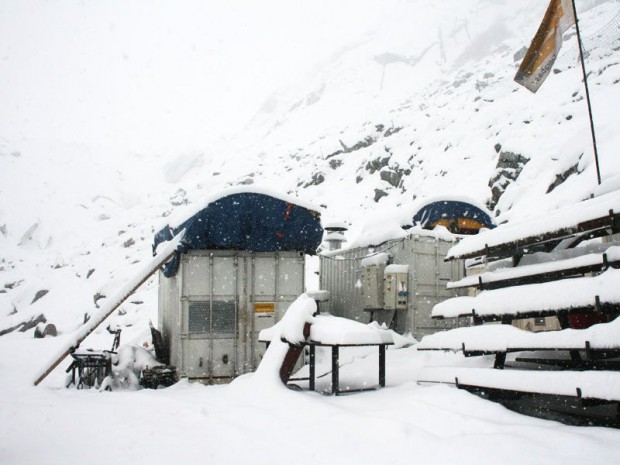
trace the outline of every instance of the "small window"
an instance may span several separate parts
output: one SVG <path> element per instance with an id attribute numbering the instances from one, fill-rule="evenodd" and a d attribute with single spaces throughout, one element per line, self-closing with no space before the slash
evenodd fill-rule
<path id="1" fill-rule="evenodd" d="M 546 321 L 544 317 L 537 317 L 539 318 L 535 318 L 535 326 L 544 326 Z"/>

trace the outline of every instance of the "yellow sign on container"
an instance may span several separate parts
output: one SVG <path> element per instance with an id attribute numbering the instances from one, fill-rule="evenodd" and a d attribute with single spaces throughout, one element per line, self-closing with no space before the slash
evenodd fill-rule
<path id="1" fill-rule="evenodd" d="M 256 302 L 258 303 L 254 303 L 254 312 L 263 314 L 270 313 L 275 313 L 275 303 L 271 302 Z"/>

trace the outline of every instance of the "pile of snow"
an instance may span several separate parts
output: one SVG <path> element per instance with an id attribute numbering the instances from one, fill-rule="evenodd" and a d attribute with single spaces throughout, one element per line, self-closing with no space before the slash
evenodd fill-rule
<path id="1" fill-rule="evenodd" d="M 290 305 L 283 317 L 278 323 L 270 328 L 263 330 L 259 333 L 259 341 L 264 342 L 270 341 L 270 345 L 263 356 L 262 360 L 253 377 L 254 382 L 274 386 L 284 387 L 279 377 L 279 372 L 289 347 L 289 343 L 298 344 L 305 341 L 303 330 L 306 323 L 313 323 L 315 319 L 314 315 L 317 310 L 316 302 L 306 294 L 302 294 Z M 282 339 L 289 341 L 285 343 Z"/>
<path id="2" fill-rule="evenodd" d="M 308 340 L 319 344 L 332 345 L 379 344 L 393 344 L 392 332 L 374 322 L 366 324 L 344 318 L 327 315 L 315 314 L 317 310 L 316 303 L 308 294 L 302 294 L 288 309 L 282 319 L 275 325 L 260 332 L 259 341 L 272 342 L 282 339 L 291 344 L 295 345 L 300 344 Z M 303 334 L 303 330 L 306 323 L 311 324 L 309 337 L 307 339 Z"/>
<path id="3" fill-rule="evenodd" d="M 100 387 L 102 391 L 107 389 L 118 390 L 137 390 L 141 387 L 139 383 L 141 372 L 146 369 L 162 365 L 149 351 L 142 347 L 131 345 L 122 345 L 117 349 L 116 354 L 112 354 L 112 374 L 105 378 Z"/>

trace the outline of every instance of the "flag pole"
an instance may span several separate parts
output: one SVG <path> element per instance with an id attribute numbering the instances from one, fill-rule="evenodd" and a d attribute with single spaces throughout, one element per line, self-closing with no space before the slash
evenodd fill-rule
<path id="1" fill-rule="evenodd" d="M 601 185 L 601 179 L 598 155 L 597 145 L 593 120 L 591 104 L 589 91 L 586 71 L 581 38 L 575 0 L 571 0 L 575 22 L 576 32 L 578 43 L 580 60 L 582 69 L 587 103 L 589 115 L 591 134 L 594 152 L 595 162 L 598 184 Z"/>

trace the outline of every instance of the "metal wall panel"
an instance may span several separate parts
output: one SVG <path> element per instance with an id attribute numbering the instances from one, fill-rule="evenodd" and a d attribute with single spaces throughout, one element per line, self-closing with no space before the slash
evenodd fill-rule
<path id="1" fill-rule="evenodd" d="M 183 268 L 182 272 L 184 296 L 195 295 L 210 295 L 211 291 L 211 280 L 209 276 L 209 262 L 204 256 L 188 255 L 182 260 Z"/>
<path id="2" fill-rule="evenodd" d="M 253 293 L 256 297 L 261 296 L 273 296 L 276 292 L 275 288 L 276 286 L 276 264 L 275 257 L 263 257 L 255 257 L 253 264 L 254 291 Z"/>
<path id="3" fill-rule="evenodd" d="M 212 267 L 213 271 L 213 295 L 218 296 L 236 296 L 235 285 L 236 276 L 234 266 L 234 257 L 212 257 L 213 263 Z"/>
<path id="4" fill-rule="evenodd" d="M 295 296 L 295 299 L 299 294 L 299 289 L 304 289 L 304 271 L 300 266 L 303 262 L 303 256 L 301 257 L 279 257 L 279 271 L 278 282 L 277 280 L 279 294 L 283 296 Z"/>

